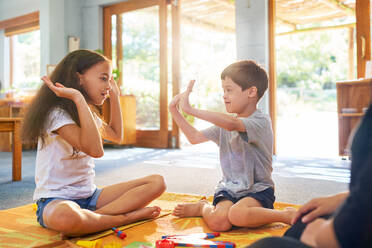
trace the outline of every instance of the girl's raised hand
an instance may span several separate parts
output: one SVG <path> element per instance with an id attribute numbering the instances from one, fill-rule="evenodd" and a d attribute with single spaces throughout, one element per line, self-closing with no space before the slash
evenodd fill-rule
<path id="1" fill-rule="evenodd" d="M 82 96 L 81 92 L 75 89 L 71 88 L 67 88 L 63 85 L 57 82 L 55 84 L 46 76 L 44 76 L 41 78 L 43 81 L 49 88 L 51 90 L 59 97 L 68 98 L 66 99 L 75 100 L 77 96 Z"/>
<path id="2" fill-rule="evenodd" d="M 120 91 L 118 86 L 116 82 L 113 77 L 111 77 L 110 82 L 111 89 L 110 90 L 110 96 L 111 94 L 120 95 Z"/>

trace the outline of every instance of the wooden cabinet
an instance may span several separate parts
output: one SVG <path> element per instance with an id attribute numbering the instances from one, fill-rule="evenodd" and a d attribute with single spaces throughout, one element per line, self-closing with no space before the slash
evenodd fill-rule
<path id="1" fill-rule="evenodd" d="M 119 143 L 119 145 L 134 145 L 136 142 L 136 100 L 134 95 L 122 95 L 124 96 L 120 96 L 120 102 L 122 114 L 123 126 L 123 137 L 124 135 L 122 142 Z M 110 113 L 110 99 L 107 99 L 103 105 L 102 108 L 102 114 L 104 119 L 108 124 Z M 110 142 L 104 142 L 107 143 L 112 143 Z"/>
<path id="2" fill-rule="evenodd" d="M 23 115 L 24 109 L 24 104 L 20 103 L 5 102 L 0 105 L 0 117 L 20 117 Z M 0 132 L 0 151 L 7 152 L 11 152 L 12 150 L 12 133 L 6 132 L 7 133 L 2 132 L 1 134 Z M 27 148 L 32 148 L 30 147 L 24 147 Z"/>
<path id="3" fill-rule="evenodd" d="M 372 79 L 360 79 L 362 80 L 348 81 L 340 82 L 336 83 L 337 91 L 337 106 L 338 114 L 339 148 L 339 156 L 345 156 L 349 155 L 347 149 L 348 142 L 350 135 L 352 131 L 357 125 L 364 115 L 364 113 L 370 104 L 371 103 L 372 87 Z"/>

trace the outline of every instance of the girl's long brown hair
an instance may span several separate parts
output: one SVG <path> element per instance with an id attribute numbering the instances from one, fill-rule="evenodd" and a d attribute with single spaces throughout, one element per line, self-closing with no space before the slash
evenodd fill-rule
<path id="1" fill-rule="evenodd" d="M 44 144 L 46 133 L 45 127 L 47 118 L 52 109 L 58 107 L 65 110 L 69 114 L 76 124 L 80 126 L 80 123 L 76 106 L 75 106 L 74 102 L 68 99 L 56 96 L 54 92 L 49 89 L 44 83 L 38 91 L 36 95 L 28 107 L 23 120 L 22 133 L 22 138 L 25 143 L 36 143 L 40 137 L 43 145 Z M 78 50 L 72 52 L 65 56 L 62 60 L 56 67 L 50 76 L 52 82 L 58 82 L 67 87 L 79 90 L 85 97 L 87 96 L 80 84 L 77 73 L 84 74 L 85 71 L 97 64 L 105 61 L 109 61 L 107 58 L 100 54 L 90 50 Z"/>

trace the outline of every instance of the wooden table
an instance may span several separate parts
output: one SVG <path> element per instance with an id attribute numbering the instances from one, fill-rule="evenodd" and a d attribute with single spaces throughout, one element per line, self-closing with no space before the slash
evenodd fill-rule
<path id="1" fill-rule="evenodd" d="M 12 151 L 13 155 L 12 160 L 12 180 L 15 181 L 20 181 L 22 177 L 21 174 L 22 164 L 21 166 L 22 156 L 22 144 L 21 140 L 20 135 L 21 124 L 22 118 L 4 117 L 6 118 L 0 117 L 0 132 L 12 132 L 13 134 L 13 142 Z"/>

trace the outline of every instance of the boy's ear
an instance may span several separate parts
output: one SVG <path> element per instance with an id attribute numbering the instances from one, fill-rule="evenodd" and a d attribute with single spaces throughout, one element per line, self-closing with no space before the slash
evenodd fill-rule
<path id="1" fill-rule="evenodd" d="M 253 86 L 251 87 L 247 89 L 246 88 L 249 97 L 253 97 L 257 96 L 257 87 Z"/>

